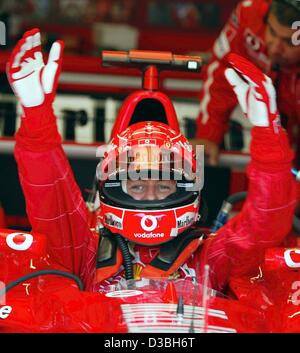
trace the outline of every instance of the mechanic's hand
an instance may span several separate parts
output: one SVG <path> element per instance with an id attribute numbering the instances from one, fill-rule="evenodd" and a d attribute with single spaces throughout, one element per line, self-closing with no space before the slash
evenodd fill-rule
<path id="1" fill-rule="evenodd" d="M 214 142 L 207 139 L 202 139 L 199 138 L 195 139 L 190 139 L 189 142 L 193 147 L 196 151 L 196 146 L 199 145 L 203 145 L 204 147 L 204 153 L 207 158 L 206 162 L 207 162 L 208 165 L 213 166 L 217 166 L 218 164 L 219 158 L 219 154 L 220 152 L 218 144 Z"/>
<path id="2" fill-rule="evenodd" d="M 35 28 L 25 33 L 22 38 L 16 45 L 7 64 L 7 73 L 10 84 L 15 94 L 20 100 L 22 106 L 27 108 L 40 106 L 45 103 L 52 103 L 55 96 L 59 74 L 61 69 L 62 59 L 62 55 L 64 44 L 62 41 L 56 41 L 51 48 L 47 64 L 45 65 L 42 54 L 40 33 L 39 29 Z"/>
<path id="3" fill-rule="evenodd" d="M 236 54 L 229 54 L 228 63 L 233 67 L 226 69 L 225 74 L 228 81 L 235 91 L 237 98 L 243 111 L 254 126 L 267 127 L 273 127 L 274 131 L 277 132 L 280 125 L 280 121 L 276 103 L 276 94 L 275 89 L 270 78 L 264 74 L 253 64 L 244 58 Z"/>

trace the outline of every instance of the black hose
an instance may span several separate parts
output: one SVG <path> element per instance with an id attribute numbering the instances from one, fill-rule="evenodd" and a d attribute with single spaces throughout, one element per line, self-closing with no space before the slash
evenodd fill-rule
<path id="1" fill-rule="evenodd" d="M 21 283 L 29 279 L 43 275 L 56 275 L 65 277 L 74 280 L 78 286 L 81 292 L 85 289 L 83 283 L 79 277 L 71 273 L 59 270 L 41 270 L 39 271 L 33 272 L 23 276 L 11 282 L 4 286 L 4 287 L 0 292 L 0 297 L 8 292 L 8 291 L 16 286 Z"/>
<path id="2" fill-rule="evenodd" d="M 130 280 L 134 279 L 132 262 L 130 253 L 126 242 L 124 238 L 119 234 L 114 234 L 116 240 L 119 248 L 120 248 L 121 251 L 123 256 L 123 261 L 125 272 L 125 276 L 126 280 Z"/>
<path id="3" fill-rule="evenodd" d="M 226 200 L 224 201 L 220 210 L 217 215 L 216 219 L 214 221 L 212 226 L 210 230 L 213 234 L 214 233 L 224 225 L 225 225 L 228 219 L 230 211 L 235 203 L 245 200 L 247 196 L 247 192 L 243 191 L 242 192 L 238 192 L 234 194 L 228 196 Z"/>
<path id="4" fill-rule="evenodd" d="M 238 192 L 229 196 L 226 200 L 226 202 L 231 203 L 229 204 L 233 205 L 238 202 L 243 201 L 246 199 L 248 193 L 245 191 L 241 191 L 243 192 Z M 294 214 L 293 221 L 293 229 L 294 229 L 296 233 L 300 235 L 300 219 L 295 215 Z M 227 219 L 226 220 L 227 222 Z"/>
<path id="5" fill-rule="evenodd" d="M 247 192 L 245 191 L 241 191 L 243 192 L 238 192 L 227 197 L 226 201 L 232 204 L 234 204 L 238 202 L 243 201 L 245 200 L 247 196 Z"/>

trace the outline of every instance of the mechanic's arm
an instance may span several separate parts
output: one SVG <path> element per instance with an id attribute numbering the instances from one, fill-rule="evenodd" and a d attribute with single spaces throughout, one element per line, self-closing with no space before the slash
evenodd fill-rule
<path id="1" fill-rule="evenodd" d="M 212 51 L 212 56 L 208 64 L 203 71 L 203 84 L 199 95 L 200 107 L 199 114 L 196 122 L 197 128 L 195 138 L 189 142 L 195 146 L 200 144 L 204 145 L 209 165 L 217 165 L 219 157 L 219 146 L 223 139 L 224 135 L 228 128 L 230 117 L 232 112 L 237 105 L 237 99 L 229 84 L 225 78 L 224 73 L 227 66 L 225 59 L 229 52 L 234 52 L 243 56 L 246 55 L 244 46 L 243 31 L 243 17 L 246 10 L 241 2 L 237 5 L 219 36 L 215 42 Z"/>
<path id="2" fill-rule="evenodd" d="M 75 273 L 80 274 L 81 268 L 86 251 L 89 234 L 89 228 L 87 224 L 87 216 L 85 204 L 61 145 L 61 138 L 57 130 L 56 120 L 52 105 L 56 92 L 57 83 L 62 63 L 63 42 L 58 41 L 53 44 L 49 54 L 48 63 L 44 64 L 41 48 L 40 32 L 37 28 L 25 33 L 23 37 L 17 44 L 7 65 L 7 73 L 10 84 L 23 109 L 23 114 L 20 127 L 16 134 L 15 158 L 17 162 L 20 181 L 25 196 L 27 213 L 34 231 L 46 234 L 48 238 L 49 250 L 56 260 Z"/>
<path id="3" fill-rule="evenodd" d="M 212 286 L 217 289 L 222 289 L 228 280 L 230 276 L 244 274 L 258 266 L 264 259 L 264 250 L 269 247 L 278 246 L 291 229 L 296 199 L 296 185 L 291 173 L 291 162 L 293 158 L 293 153 L 290 148 L 286 132 L 281 126 L 276 105 L 275 90 L 270 79 L 246 59 L 233 54 L 229 58 L 232 68 L 226 70 L 226 77 L 233 87 L 243 110 L 248 118 L 254 126 L 252 130 L 251 153 L 252 159 L 247 169 L 249 184 L 248 196 L 240 213 L 219 230 L 213 240 L 208 242 L 202 255 L 202 262 L 210 264 Z"/>

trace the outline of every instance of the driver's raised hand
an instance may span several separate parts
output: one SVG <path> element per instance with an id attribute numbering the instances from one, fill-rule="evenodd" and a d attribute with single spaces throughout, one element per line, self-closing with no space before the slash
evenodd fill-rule
<path id="1" fill-rule="evenodd" d="M 252 137 L 250 149 L 252 160 L 259 161 L 261 170 L 267 165 L 269 171 L 271 167 L 276 171 L 293 159 L 294 154 L 290 147 L 287 135 L 285 130 L 281 128 L 280 119 L 276 103 L 276 93 L 273 85 L 271 79 L 261 72 L 262 71 L 246 59 L 236 54 L 229 54 L 227 60 L 230 67 L 225 72 L 225 76 L 232 87 L 235 93 L 243 111 L 254 126 L 251 133 Z"/>
<path id="2" fill-rule="evenodd" d="M 232 67 L 226 69 L 225 74 L 226 78 L 232 87 L 243 111 L 254 126 L 263 127 L 273 127 L 275 133 L 277 132 L 280 125 L 280 120 L 276 103 L 276 93 L 273 85 L 271 79 L 252 63 L 246 59 L 236 54 L 229 54 L 227 59 L 229 64 Z"/>
<path id="3" fill-rule="evenodd" d="M 62 41 L 57 41 L 52 44 L 47 63 L 44 63 L 41 46 L 41 38 L 39 29 L 36 28 L 26 32 L 16 45 L 7 64 L 7 74 L 9 82 L 15 94 L 24 108 L 29 108 L 41 106 L 53 102 L 55 96 L 57 85 L 62 63 L 62 54 L 64 45 Z"/>

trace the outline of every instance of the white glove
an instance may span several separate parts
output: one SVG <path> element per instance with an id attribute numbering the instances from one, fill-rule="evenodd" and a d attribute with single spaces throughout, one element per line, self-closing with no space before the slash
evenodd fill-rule
<path id="1" fill-rule="evenodd" d="M 279 113 L 278 115 L 276 100 L 276 93 L 274 87 L 270 78 L 264 74 L 253 64 L 244 58 L 236 54 L 230 54 L 227 59 L 229 63 L 233 68 L 229 68 L 225 70 L 225 77 L 233 88 L 242 109 L 250 121 L 255 126 L 266 127 L 270 126 L 273 127 L 275 132 L 280 124 Z"/>
<path id="2" fill-rule="evenodd" d="M 55 96 L 58 78 L 61 69 L 62 59 L 62 54 L 64 45 L 62 41 L 56 41 L 52 46 L 49 55 L 48 62 L 45 66 L 41 49 L 40 29 L 34 29 L 25 33 L 22 38 L 17 44 L 12 53 L 9 61 L 7 64 L 7 73 L 10 84 L 16 96 L 19 98 L 22 105 L 27 108 L 39 106 L 48 102 L 53 102 Z"/>

